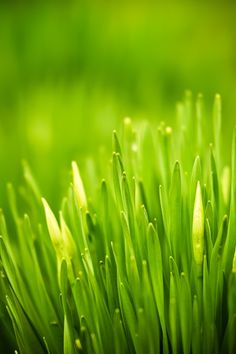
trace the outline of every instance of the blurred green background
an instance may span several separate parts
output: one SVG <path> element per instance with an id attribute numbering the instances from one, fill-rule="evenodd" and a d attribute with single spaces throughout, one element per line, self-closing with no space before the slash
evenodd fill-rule
<path id="1" fill-rule="evenodd" d="M 206 108 L 210 111 L 214 94 L 218 92 L 222 94 L 225 132 L 230 131 L 236 120 L 236 44 L 235 7 L 234 2 L 206 1 L 159 2 L 149 1 L 63 1 L 53 2 L 48 0 L 39 2 L 19 1 L 1 1 L 0 10 L 0 194 L 0 205 L 5 207 L 6 201 L 5 187 L 7 180 L 19 184 L 21 173 L 21 158 L 27 158 L 42 191 L 54 206 L 58 204 L 67 182 L 67 171 L 71 160 L 75 158 L 83 165 L 86 156 L 96 156 L 99 146 L 103 145 L 110 148 L 111 134 L 112 130 L 119 127 L 124 116 L 131 116 L 134 120 L 147 119 L 154 121 L 166 120 L 171 123 L 175 113 L 175 102 L 182 98 L 185 89 L 191 89 L 194 95 L 203 91 L 206 101 Z"/>

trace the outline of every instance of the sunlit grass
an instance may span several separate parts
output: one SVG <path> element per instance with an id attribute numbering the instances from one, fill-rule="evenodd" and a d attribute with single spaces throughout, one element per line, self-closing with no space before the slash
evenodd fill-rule
<path id="1" fill-rule="evenodd" d="M 110 158 L 94 159 L 94 164 L 86 170 L 80 171 L 76 162 L 72 163 L 71 184 L 65 197 L 62 201 L 59 213 L 52 211 L 48 202 L 41 195 L 28 167 L 24 165 L 25 186 L 20 190 L 29 215 L 22 215 L 12 186 L 8 185 L 8 194 L 16 231 L 11 227 L 8 232 L 4 216 L 1 212 L 1 276 L 0 291 L 1 299 L 0 318 L 7 339 L 19 353 L 135 353 L 234 353 L 236 349 L 235 331 L 236 327 L 236 204 L 236 132 L 233 133 L 231 164 L 226 163 L 229 159 L 223 152 L 229 142 L 222 140 L 221 98 L 216 94 L 212 117 L 205 117 L 203 111 L 203 99 L 200 94 L 195 105 L 187 92 L 184 102 L 178 104 L 176 121 L 171 128 L 163 122 L 157 126 L 145 123 L 133 124 L 130 118 L 125 118 L 121 133 L 113 132 L 113 151 Z"/>

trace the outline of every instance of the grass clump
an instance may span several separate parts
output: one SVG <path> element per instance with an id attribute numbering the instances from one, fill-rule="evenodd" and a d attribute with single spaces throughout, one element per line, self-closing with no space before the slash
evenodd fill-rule
<path id="1" fill-rule="evenodd" d="M 21 191 L 28 203 L 28 214 L 22 214 L 19 210 L 13 189 L 9 185 L 9 199 L 16 228 L 8 231 L 2 212 L 0 219 L 1 236 L 1 324 L 9 345 L 21 353 L 142 353 L 236 353 L 236 251 L 236 130 L 233 134 L 231 163 L 227 164 L 227 157 L 223 156 L 226 141 L 222 141 L 221 100 L 219 94 L 215 97 L 213 119 L 205 120 L 202 95 L 198 96 L 195 110 L 190 94 L 186 94 L 185 101 L 177 105 L 177 119 L 172 128 L 161 122 L 157 128 L 144 123 L 134 128 L 130 119 L 126 117 L 120 138 L 113 131 L 113 155 L 108 161 L 95 162 L 93 167 L 98 176 L 103 175 L 101 181 L 91 170 L 81 175 L 76 162 L 72 162 L 72 182 L 62 203 L 58 219 L 45 199 L 41 199 L 41 195 L 27 165 L 24 166 L 25 186 Z"/>

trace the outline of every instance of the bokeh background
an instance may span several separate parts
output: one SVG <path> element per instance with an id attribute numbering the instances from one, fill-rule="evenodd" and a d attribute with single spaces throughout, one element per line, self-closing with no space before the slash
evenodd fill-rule
<path id="1" fill-rule="evenodd" d="M 21 158 L 28 161 L 42 192 L 54 206 L 58 204 L 67 182 L 66 173 L 70 165 L 70 161 L 76 158 L 82 166 L 86 157 L 96 157 L 100 146 L 111 147 L 111 130 L 119 127 L 124 116 L 130 116 L 135 120 L 147 119 L 153 121 L 167 120 L 170 124 L 175 114 L 175 103 L 182 98 L 185 89 L 191 89 L 194 95 L 201 91 L 205 97 L 206 110 L 210 112 L 215 92 L 221 93 L 223 98 L 223 113 L 225 134 L 229 133 L 236 122 L 236 8 L 233 1 L 128 1 L 98 1 L 94 0 L 66 1 L 19 1 L 1 1 L 0 8 L 0 206 L 6 207 L 6 182 L 11 181 L 17 186 L 21 181 Z"/>

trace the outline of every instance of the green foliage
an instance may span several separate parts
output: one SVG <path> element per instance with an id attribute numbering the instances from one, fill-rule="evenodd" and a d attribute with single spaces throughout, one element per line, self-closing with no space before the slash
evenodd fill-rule
<path id="1" fill-rule="evenodd" d="M 94 163 L 80 173 L 76 162 L 72 163 L 72 181 L 57 218 L 44 198 L 42 204 L 40 192 L 28 166 L 24 165 L 25 186 L 23 195 L 28 213 L 22 215 L 18 209 L 16 196 L 13 187 L 9 186 L 9 199 L 15 227 L 8 230 L 2 212 L 0 218 L 0 268 L 1 272 L 0 293 L 1 300 L 0 321 L 9 349 L 11 344 L 20 353 L 115 353 L 235 353 L 236 347 L 235 329 L 236 325 L 236 216 L 235 212 L 236 194 L 236 129 L 233 134 L 232 161 L 229 167 L 223 151 L 227 142 L 221 138 L 221 104 L 219 94 L 216 98 L 212 120 L 208 117 L 207 132 L 203 118 L 202 95 L 197 98 L 196 113 L 192 108 L 192 100 L 188 92 L 184 101 L 179 105 L 176 123 L 172 128 L 162 123 L 158 126 L 143 123 L 134 127 L 130 119 L 126 117 L 120 137 L 113 131 L 113 152 L 109 158 L 95 159 Z"/>
<path id="2" fill-rule="evenodd" d="M 50 200 L 53 207 L 58 209 L 59 203 L 64 194 L 68 183 L 66 166 L 73 160 L 80 160 L 79 168 L 83 170 L 84 156 L 97 152 L 97 147 L 102 144 L 106 147 L 110 146 L 110 134 L 126 114 L 139 120 L 146 116 L 152 123 L 159 117 L 172 125 L 172 118 L 174 114 L 174 103 L 186 88 L 191 88 L 195 94 L 201 89 L 205 95 L 205 112 L 198 118 L 203 120 L 207 131 L 207 119 L 213 93 L 220 91 L 224 98 L 224 118 L 227 123 L 221 126 L 224 134 L 229 140 L 236 111 L 235 103 L 236 99 L 235 83 L 236 79 L 235 61 L 236 53 L 235 39 L 236 35 L 235 16 L 236 2 L 232 0 L 218 1 L 206 0 L 176 1 L 159 1 L 147 0 L 143 1 L 125 0 L 115 1 L 85 0 L 58 0 L 13 1 L 1 0 L 0 5 L 0 163 L 1 168 L 0 203 L 7 215 L 7 199 L 4 186 L 9 180 L 17 186 L 20 182 L 19 164 L 22 158 L 28 161 L 33 170 L 43 194 Z M 217 126 L 213 129 L 217 134 Z"/>

